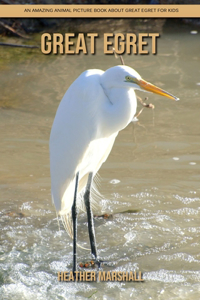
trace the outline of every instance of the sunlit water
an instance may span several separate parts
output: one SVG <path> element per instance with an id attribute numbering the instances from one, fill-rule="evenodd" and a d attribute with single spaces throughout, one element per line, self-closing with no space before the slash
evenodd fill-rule
<path id="1" fill-rule="evenodd" d="M 164 32 L 158 43 L 158 54 L 154 56 L 124 56 L 125 63 L 134 68 L 147 80 L 165 89 L 180 98 L 179 102 L 148 94 L 150 102 L 155 105 L 155 110 L 144 109 L 137 122 L 132 123 L 118 135 L 113 149 L 107 161 L 100 170 L 101 181 L 100 190 L 103 196 L 95 213 L 113 213 L 113 220 L 95 219 L 97 245 L 100 258 L 110 262 L 110 266 L 102 267 L 107 271 L 142 271 L 145 282 L 141 283 L 97 282 L 89 283 L 57 282 L 57 271 L 70 271 L 72 267 L 72 241 L 65 232 L 61 223 L 59 229 L 54 208 L 51 202 L 48 143 L 50 130 L 56 110 L 63 95 L 69 86 L 81 72 L 89 68 L 105 69 L 120 63 L 112 56 L 103 56 L 103 46 L 99 40 L 96 55 L 64 56 L 46 56 L 36 50 L 0 48 L 0 75 L 1 104 L 0 116 L 0 183 L 1 187 L 0 210 L 1 231 L 0 236 L 0 299 L 76 299 L 121 299 L 200 299 L 200 203 L 200 157 L 199 153 L 200 145 L 199 131 L 200 127 L 200 88 L 199 53 L 200 45 L 199 34 L 194 35 L 189 32 L 193 29 L 185 27 L 183 32 Z M 78 241 L 82 246 L 89 247 L 86 217 L 85 213 L 80 213 L 78 224 Z M 78 262 L 91 259 L 89 251 L 78 249 Z M 136 211 L 131 213 L 121 213 L 128 210 Z M 139 93 L 144 98 L 147 94 Z M 142 108 L 138 103 L 138 111 Z"/>

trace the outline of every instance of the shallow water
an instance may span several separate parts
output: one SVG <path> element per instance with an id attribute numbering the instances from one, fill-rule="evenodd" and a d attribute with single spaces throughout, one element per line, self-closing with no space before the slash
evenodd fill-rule
<path id="1" fill-rule="evenodd" d="M 97 68 L 104 69 L 120 63 L 112 56 L 104 56 L 102 45 L 99 41 L 96 55 L 62 56 L 46 56 L 36 50 L 0 48 L 0 106 L 0 138 L 1 142 L 0 155 L 0 183 L 1 187 L 0 206 L 0 221 L 1 225 L 0 242 L 0 299 L 75 299 L 104 299 L 199 299 L 200 291 L 200 241 L 200 204 L 200 158 L 199 151 L 200 145 L 199 130 L 200 126 L 199 109 L 200 88 L 199 53 L 200 43 L 199 34 L 190 34 L 192 28 L 184 26 L 175 30 L 166 29 L 158 42 L 158 54 L 154 56 L 124 56 L 126 64 L 134 68 L 147 80 L 180 97 L 181 101 L 175 102 L 166 98 L 148 94 L 149 101 L 155 105 L 155 110 L 144 109 L 137 122 L 133 122 L 118 135 L 110 156 L 99 172 L 101 177 L 100 191 L 103 196 L 95 213 L 113 213 L 113 220 L 95 220 L 97 244 L 100 257 L 112 264 L 102 267 L 106 271 L 143 271 L 144 283 L 122 282 L 87 283 L 57 282 L 57 271 L 70 271 L 72 267 L 72 241 L 65 232 L 62 225 L 59 231 L 54 207 L 51 202 L 48 145 L 50 130 L 56 110 L 63 95 L 68 87 L 81 72 L 89 68 Z M 80 213 L 78 225 L 78 241 L 82 246 L 89 247 L 86 218 L 85 213 Z M 78 249 L 78 261 L 90 260 L 90 255 L 87 250 Z M 136 212 L 121 213 L 128 210 Z M 147 94 L 138 94 L 144 98 Z M 138 111 L 142 108 L 138 103 Z"/>

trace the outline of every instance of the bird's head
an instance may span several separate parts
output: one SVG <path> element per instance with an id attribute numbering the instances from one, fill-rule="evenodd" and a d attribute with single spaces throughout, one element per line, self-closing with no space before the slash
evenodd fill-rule
<path id="1" fill-rule="evenodd" d="M 124 66 L 116 66 L 109 69 L 105 71 L 104 76 L 103 74 L 105 80 L 104 81 L 107 88 L 120 87 L 127 88 L 131 88 L 139 90 L 144 91 L 155 93 L 177 101 L 179 98 L 148 82 L 141 78 L 141 76 L 133 69 L 127 66 L 122 65 Z"/>

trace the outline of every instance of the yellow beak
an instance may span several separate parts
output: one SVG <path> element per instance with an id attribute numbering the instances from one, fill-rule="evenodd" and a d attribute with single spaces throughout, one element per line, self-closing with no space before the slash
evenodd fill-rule
<path id="1" fill-rule="evenodd" d="M 180 99 L 175 96 L 163 90 L 148 82 L 142 79 L 141 79 L 139 80 L 138 81 L 138 85 L 143 89 L 150 92 L 164 96 L 173 100 L 177 101 Z"/>

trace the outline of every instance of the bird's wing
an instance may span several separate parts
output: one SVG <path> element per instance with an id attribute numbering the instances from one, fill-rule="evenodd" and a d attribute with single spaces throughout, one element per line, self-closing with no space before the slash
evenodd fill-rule
<path id="1" fill-rule="evenodd" d="M 99 101 L 105 96 L 102 88 L 98 81 L 103 71 L 99 70 L 92 70 L 82 73 L 69 88 L 63 98 L 58 108 L 51 132 L 50 139 L 50 167 L 51 175 L 52 197 L 57 211 L 62 214 L 67 214 L 71 209 L 73 199 L 75 183 L 75 176 L 78 171 L 85 153 L 86 153 L 90 143 L 96 138 L 98 129 L 98 117 Z"/>

